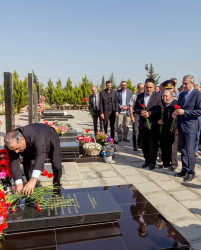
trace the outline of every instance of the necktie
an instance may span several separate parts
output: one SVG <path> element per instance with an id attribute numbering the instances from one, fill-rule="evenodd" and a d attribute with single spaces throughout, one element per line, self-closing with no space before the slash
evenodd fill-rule
<path id="1" fill-rule="evenodd" d="M 96 96 L 95 97 L 95 111 L 97 111 L 97 107 Z"/>

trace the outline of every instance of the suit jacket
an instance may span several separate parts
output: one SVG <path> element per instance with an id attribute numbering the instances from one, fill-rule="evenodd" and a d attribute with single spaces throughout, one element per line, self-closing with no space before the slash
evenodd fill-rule
<path id="1" fill-rule="evenodd" d="M 129 110 L 129 103 L 131 98 L 133 94 L 132 91 L 131 91 L 128 89 L 126 89 L 126 104 L 127 108 L 126 113 L 128 116 L 130 115 Z M 117 93 L 118 107 L 118 111 L 120 114 L 121 108 L 120 108 L 122 105 L 122 89 L 118 90 Z"/>
<path id="2" fill-rule="evenodd" d="M 178 116 L 178 120 L 179 130 L 180 130 L 184 133 L 197 133 L 199 129 L 198 115 L 199 116 L 201 116 L 201 93 L 198 91 L 194 89 L 190 94 L 185 102 L 184 103 L 185 93 L 187 92 L 184 92 L 180 93 L 179 97 L 178 104 L 183 110 L 184 108 L 184 115 L 180 115 Z"/>
<path id="3" fill-rule="evenodd" d="M 48 125 L 39 123 L 34 123 L 36 124 L 31 124 L 24 127 L 17 128 L 18 131 L 21 132 L 26 142 L 26 148 L 24 152 L 20 153 L 24 158 L 29 159 L 35 159 L 35 164 L 33 170 L 38 170 L 42 171 L 44 167 L 44 163 L 47 156 L 48 156 L 53 159 L 54 155 L 54 150 L 56 147 L 59 151 L 60 150 L 60 146 L 56 137 L 58 137 L 57 133 L 56 133 L 55 129 Z M 8 149 L 9 156 L 10 160 L 11 170 L 13 177 L 14 181 L 15 181 L 22 178 L 19 161 L 19 153 L 15 153 L 15 152 Z"/>
<path id="4" fill-rule="evenodd" d="M 162 102 L 162 98 L 161 94 L 153 91 L 150 97 L 148 105 L 146 109 L 147 112 L 148 110 L 149 116 L 148 120 L 149 119 L 152 125 L 152 127 L 150 128 L 158 127 L 157 122 L 157 121 L 160 117 L 161 111 L 162 106 L 163 108 Z M 134 108 L 134 113 L 140 114 L 139 128 L 142 129 L 146 127 L 147 127 L 146 119 L 140 115 L 144 109 L 142 106 L 143 103 L 144 105 L 144 93 L 142 93 L 137 95 L 137 99 Z"/>
<path id="5" fill-rule="evenodd" d="M 174 106 L 177 105 L 177 101 L 178 100 L 174 99 L 173 100 L 170 104 L 170 105 L 166 107 L 164 103 L 163 106 L 164 104 L 163 109 L 164 107 L 163 120 L 164 124 L 163 125 L 163 130 L 168 131 L 170 131 L 171 126 L 173 121 L 172 114 L 174 112 L 175 108 Z M 173 131 L 175 131 L 177 127 L 177 118 L 176 121 L 174 123 L 174 127 Z M 167 135 L 168 136 L 169 132 Z"/>
<path id="6" fill-rule="evenodd" d="M 94 101 L 93 94 L 89 96 L 89 104 L 91 107 L 94 112 L 94 108 L 95 104 Z M 100 108 L 100 95 L 98 92 L 97 95 L 99 98 L 99 110 Z"/>
<path id="7" fill-rule="evenodd" d="M 102 114 L 106 114 L 108 110 L 107 99 L 107 91 L 106 89 L 100 92 L 100 113 Z M 112 96 L 112 111 L 117 112 L 118 112 L 118 105 L 117 98 L 117 94 L 115 90 L 111 90 Z"/>

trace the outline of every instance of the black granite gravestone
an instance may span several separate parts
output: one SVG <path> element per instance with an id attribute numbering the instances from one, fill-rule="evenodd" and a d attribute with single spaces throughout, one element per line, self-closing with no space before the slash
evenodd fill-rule
<path id="1" fill-rule="evenodd" d="M 43 117 L 44 119 L 49 118 L 55 117 L 60 118 L 65 118 L 70 119 L 75 117 L 66 111 L 62 110 L 44 110 L 43 113 Z"/>
<path id="2" fill-rule="evenodd" d="M 113 221 L 121 219 L 122 209 L 113 197 L 110 192 L 100 191 L 76 192 L 70 192 L 63 190 L 61 196 L 50 197 L 51 201 L 51 207 L 38 212 L 35 207 L 25 206 L 13 214 L 9 214 L 7 218 L 8 227 L 4 232 L 15 232 L 35 230 L 68 226 L 81 225 L 92 223 L 108 222 Z M 63 199 L 68 198 L 73 200 L 69 206 L 64 206 L 58 207 L 58 202 L 59 204 L 61 198 Z"/>

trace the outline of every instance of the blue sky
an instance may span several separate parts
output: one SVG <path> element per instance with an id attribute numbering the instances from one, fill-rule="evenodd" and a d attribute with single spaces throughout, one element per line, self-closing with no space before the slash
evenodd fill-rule
<path id="1" fill-rule="evenodd" d="M 69 75 L 74 84 L 79 83 L 85 74 L 96 84 L 100 82 L 103 74 L 106 80 L 113 71 L 117 83 L 123 79 L 131 78 L 134 84 L 144 81 L 146 77 L 145 64 L 153 63 L 155 70 L 161 77 L 160 82 L 177 76 L 180 85 L 183 76 L 190 73 L 195 77 L 197 84 L 201 79 L 201 0 L 98 0 L 9 0 L 5 1 L 0 0 L 0 32 L 1 36 L 0 43 L 0 84 L 3 80 L 3 72 L 11 72 L 15 70 L 23 77 L 34 70 L 40 81 L 46 84 L 50 76 L 55 83 L 60 77 L 63 86 Z"/>

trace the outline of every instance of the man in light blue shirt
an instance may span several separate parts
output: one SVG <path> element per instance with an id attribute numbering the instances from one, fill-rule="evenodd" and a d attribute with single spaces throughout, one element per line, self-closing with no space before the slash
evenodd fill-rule
<path id="1" fill-rule="evenodd" d="M 118 142 L 123 141 L 121 140 L 129 142 L 129 139 L 127 138 L 129 129 L 130 116 L 129 111 L 129 103 L 133 93 L 128 89 L 127 88 L 127 83 L 126 81 L 122 81 L 121 84 L 121 89 L 117 91 L 118 109 L 119 114 L 117 122 L 117 126 Z"/>

